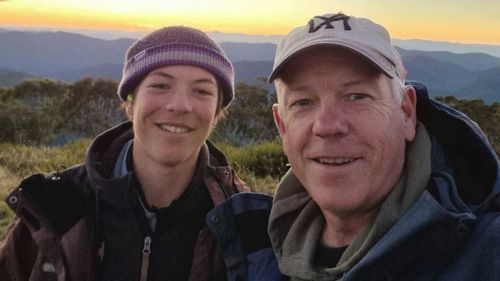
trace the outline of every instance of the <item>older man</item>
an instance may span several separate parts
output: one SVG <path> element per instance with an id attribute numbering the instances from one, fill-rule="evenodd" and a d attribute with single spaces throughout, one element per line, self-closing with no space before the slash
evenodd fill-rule
<path id="1" fill-rule="evenodd" d="M 296 280 L 500 280 L 500 265 L 499 160 L 477 125 L 461 113 L 429 99 L 424 86 L 417 83 L 405 84 L 406 72 L 399 54 L 391 44 L 388 32 L 381 26 L 369 20 L 339 13 L 314 17 L 305 25 L 292 30 L 279 44 L 270 81 L 275 81 L 278 101 L 272 110 L 291 168 L 279 185 L 274 201 L 269 226 L 272 243 L 282 272 Z"/>

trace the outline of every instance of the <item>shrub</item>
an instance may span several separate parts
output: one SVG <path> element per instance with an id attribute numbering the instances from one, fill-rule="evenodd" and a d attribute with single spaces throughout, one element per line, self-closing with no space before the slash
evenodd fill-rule
<path id="1" fill-rule="evenodd" d="M 287 159 L 282 150 L 281 143 L 277 140 L 271 141 L 239 148 L 225 144 L 221 144 L 219 145 L 237 172 L 249 172 L 258 177 L 264 177 L 269 176 L 278 178 L 286 172 Z"/>

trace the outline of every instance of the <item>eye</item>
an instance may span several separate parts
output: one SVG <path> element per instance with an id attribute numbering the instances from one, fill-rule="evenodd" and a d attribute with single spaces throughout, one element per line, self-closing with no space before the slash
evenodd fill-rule
<path id="1" fill-rule="evenodd" d="M 195 92 L 196 93 L 200 95 L 209 95 L 210 93 L 204 90 L 198 89 L 196 89 Z"/>
<path id="2" fill-rule="evenodd" d="M 203 89 L 194 89 L 194 93 L 198 95 L 205 96 L 213 96 L 214 94 L 213 95 L 212 91 L 207 90 Z"/>
<path id="3" fill-rule="evenodd" d="M 356 101 L 365 99 L 370 97 L 369 95 L 361 93 L 353 93 L 346 96 L 347 100 L 352 101 Z"/>
<path id="4" fill-rule="evenodd" d="M 169 84 L 165 83 L 154 83 L 149 86 L 149 88 L 151 88 L 161 90 L 169 90 L 171 88 Z"/>
<path id="5" fill-rule="evenodd" d="M 290 107 L 295 107 L 295 106 L 299 107 L 303 107 L 308 106 L 312 104 L 312 101 L 309 99 L 300 99 L 291 103 Z"/>

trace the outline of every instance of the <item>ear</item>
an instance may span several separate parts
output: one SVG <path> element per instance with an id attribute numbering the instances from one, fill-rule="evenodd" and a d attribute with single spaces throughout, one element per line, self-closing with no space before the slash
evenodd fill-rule
<path id="1" fill-rule="evenodd" d="M 280 113 L 279 106 L 278 104 L 273 104 L 272 108 L 274 119 L 275 124 L 278 129 L 281 140 L 282 140 L 283 146 L 285 146 L 285 141 L 286 129 L 285 124 Z"/>
<path id="2" fill-rule="evenodd" d="M 404 114 L 405 138 L 409 142 L 413 140 L 415 136 L 416 132 L 416 122 L 417 124 L 416 108 L 417 98 L 415 89 L 409 85 L 405 85 L 405 92 L 402 99 L 401 104 L 401 108 Z"/>
<path id="3" fill-rule="evenodd" d="M 131 121 L 133 120 L 134 104 L 132 101 L 127 101 L 125 111 L 129 120 Z"/>

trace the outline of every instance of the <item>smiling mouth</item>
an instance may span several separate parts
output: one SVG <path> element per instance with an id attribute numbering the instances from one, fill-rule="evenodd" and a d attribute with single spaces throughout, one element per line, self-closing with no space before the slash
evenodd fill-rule
<path id="1" fill-rule="evenodd" d="M 171 133 L 178 134 L 183 134 L 192 131 L 192 129 L 185 127 L 179 127 L 171 125 L 163 124 L 158 124 L 157 126 L 164 131 Z"/>
<path id="2" fill-rule="evenodd" d="M 358 159 L 354 158 L 327 158 L 324 157 L 320 158 L 315 158 L 314 161 L 319 162 L 317 163 L 335 166 L 340 166 L 349 164 L 354 162 Z"/>

